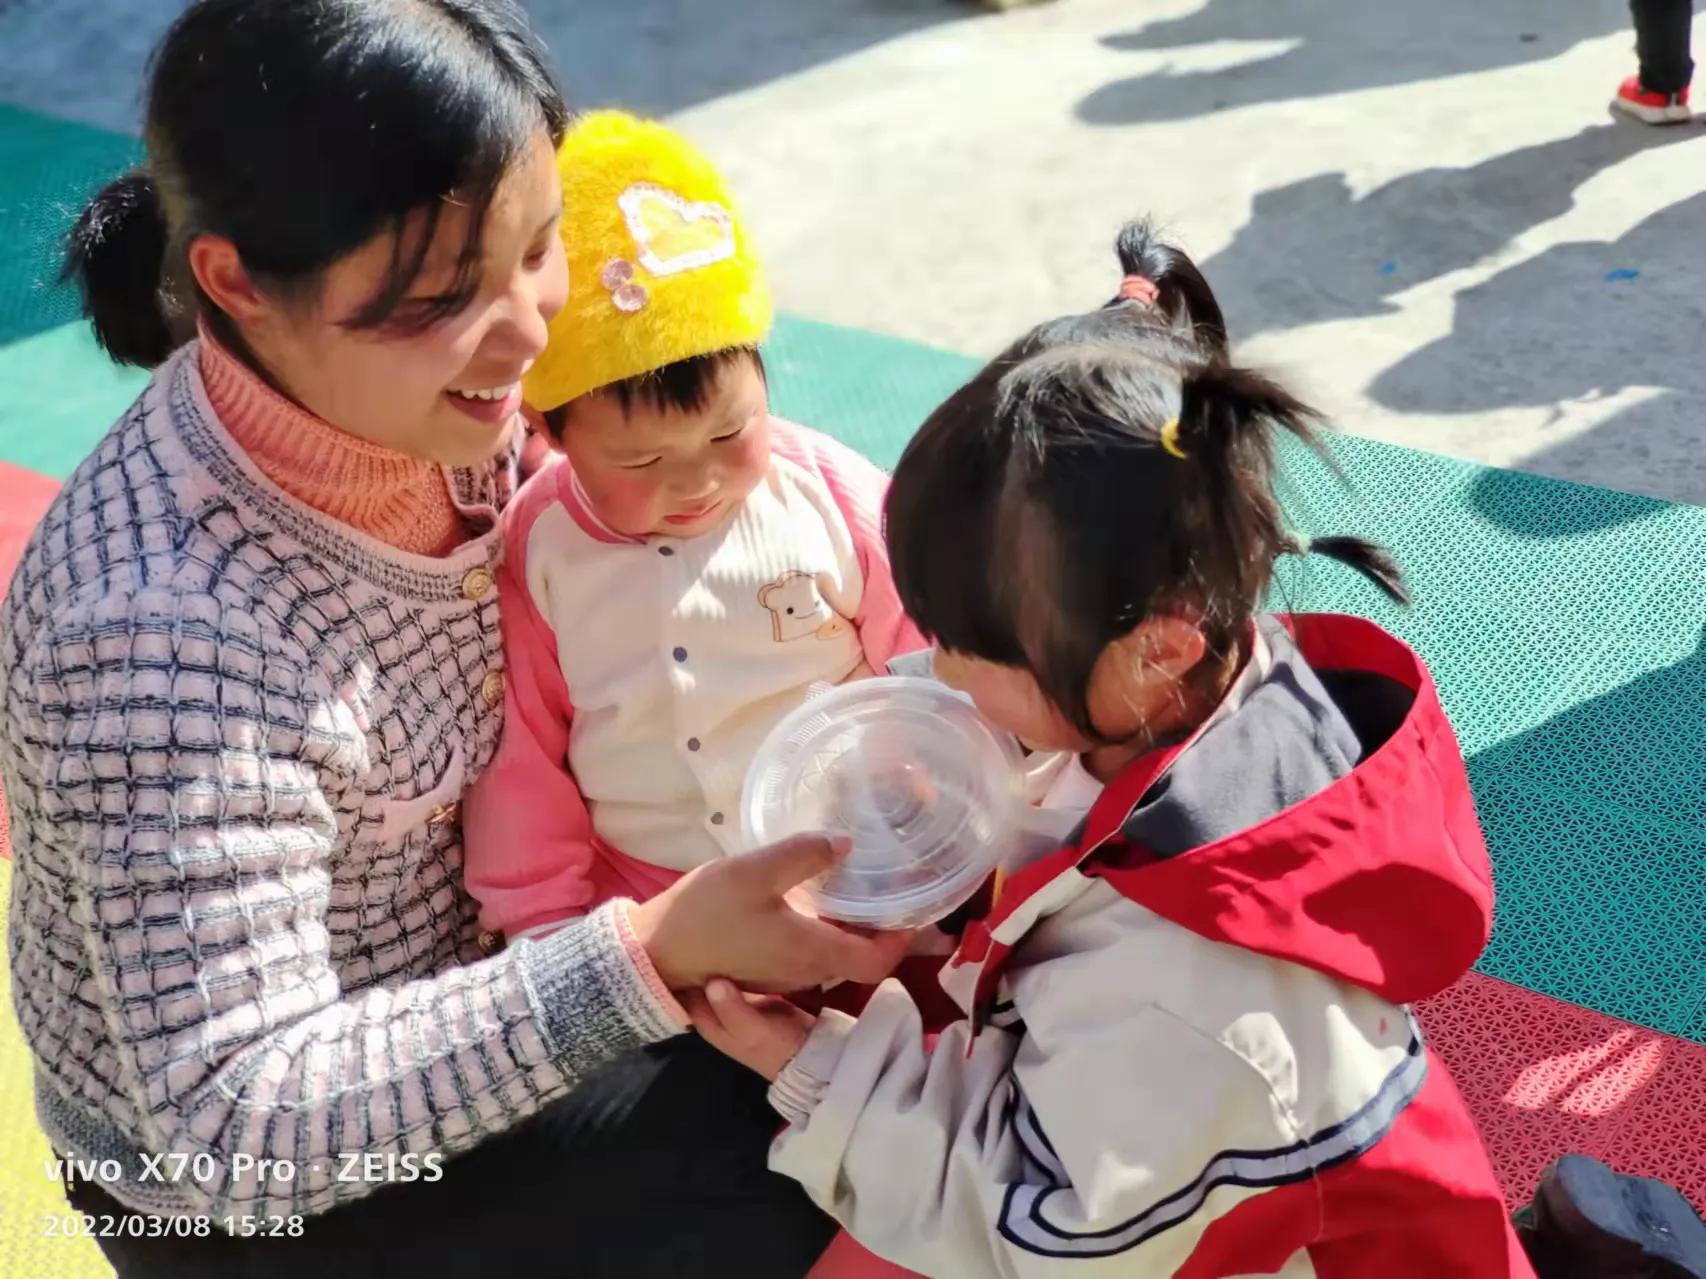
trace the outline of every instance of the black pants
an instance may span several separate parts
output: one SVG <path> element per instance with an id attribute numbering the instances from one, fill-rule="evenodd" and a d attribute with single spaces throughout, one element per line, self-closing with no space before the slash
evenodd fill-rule
<path id="1" fill-rule="evenodd" d="M 120 1279 L 367 1279 L 458 1279 L 509 1272 L 532 1279 L 639 1279 L 684 1276 L 801 1279 L 827 1245 L 835 1229 L 793 1183 L 766 1170 L 766 1152 L 780 1121 L 765 1103 L 763 1082 L 690 1036 L 629 1056 L 584 1081 L 575 1091 L 517 1128 L 445 1163 L 441 1180 L 393 1185 L 306 1221 L 302 1238 L 233 1238 L 218 1231 L 204 1239 L 103 1238 L 99 1241 Z M 73 1207 L 84 1214 L 127 1214 L 125 1209 L 92 1184 L 68 1188 Z"/>
<path id="2" fill-rule="evenodd" d="M 1677 93 L 1690 84 L 1694 65 L 1690 55 L 1693 0 L 1630 0 L 1636 30 L 1641 84 L 1647 91 L 1668 95 Z"/>

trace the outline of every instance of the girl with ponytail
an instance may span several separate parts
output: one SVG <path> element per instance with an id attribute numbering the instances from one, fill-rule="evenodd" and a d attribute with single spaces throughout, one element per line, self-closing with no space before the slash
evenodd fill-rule
<path id="1" fill-rule="evenodd" d="M 67 1187 L 120 1276 L 467 1274 L 552 1264 L 554 1274 L 801 1275 L 833 1235 L 833 1224 L 761 1161 L 772 1130 L 760 1084 L 695 1040 L 672 993 L 719 973 L 778 990 L 887 973 L 897 946 L 841 931 L 790 908 L 782 894 L 831 863 L 829 843 L 807 838 L 694 872 L 642 906 L 618 898 L 546 937 L 507 945 L 481 930 L 463 884 L 460 797 L 494 756 L 510 681 L 500 634 L 498 519 L 513 489 L 521 384 L 568 292 L 556 153 L 569 112 L 516 0 L 193 0 L 156 50 L 146 95 L 145 164 L 100 191 L 71 229 L 67 267 L 112 358 L 156 370 L 149 386 L 66 485 L 29 546 L 0 611 L 0 770 L 15 846 L 9 935 L 14 1007 L 33 1054 L 38 1117 L 58 1156 L 105 1172 Z"/>
<path id="2" fill-rule="evenodd" d="M 1303 551 L 1274 496 L 1274 441 L 1281 431 L 1310 441 L 1314 414 L 1286 389 L 1231 357 L 1219 304 L 1191 260 L 1136 223 L 1118 236 L 1120 287 L 1105 307 L 1041 325 L 1008 348 L 929 417 L 899 462 L 885 511 L 894 578 L 909 615 L 937 645 L 932 669 L 1030 748 L 1037 823 L 1053 836 L 1003 873 L 942 975 L 965 1014 L 928 1046 L 911 996 L 890 981 L 856 1020 L 828 1010 L 817 1018 L 744 999 L 725 982 L 691 1004 L 703 1035 L 772 1080 L 771 1101 L 787 1123 L 770 1156 L 870 1250 L 926 1275 L 1219 1277 L 1252 1274 L 1489 1279 L 1531 1276 L 1471 1117 L 1405 1009 L 1461 977 L 1488 940 L 1492 901 L 1489 866 L 1459 750 L 1423 662 L 1399 640 L 1358 617 L 1261 613 L 1276 559 Z M 1352 564 L 1401 601 L 1399 572 L 1377 546 L 1337 537 L 1311 548 Z"/>

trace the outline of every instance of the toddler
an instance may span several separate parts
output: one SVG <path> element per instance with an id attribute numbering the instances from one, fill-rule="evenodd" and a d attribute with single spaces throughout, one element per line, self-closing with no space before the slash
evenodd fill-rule
<path id="1" fill-rule="evenodd" d="M 1281 386 L 1229 358 L 1221 312 L 1197 267 L 1135 225 L 1118 239 L 1123 283 L 1106 307 L 1039 326 L 1008 349 L 929 417 L 901 459 L 886 509 L 899 598 L 937 646 L 935 673 L 1035 751 L 1060 755 L 1042 802 L 1068 818 L 1064 839 L 1006 876 L 985 916 L 968 925 L 941 979 L 964 1013 L 933 1040 L 907 990 L 887 981 L 858 1017 L 745 998 L 724 981 L 687 997 L 701 1034 L 772 1079 L 771 1102 L 787 1123 L 770 1158 L 874 1253 L 929 1276 L 1318 1276 L 1322 1279 L 1527 1279 L 1531 1275 L 1471 1116 L 1405 1007 L 1452 984 L 1481 952 L 1491 925 L 1491 874 L 1460 753 L 1425 666 L 1409 648 L 1368 620 L 1334 615 L 1265 616 L 1259 612 L 1277 557 L 1300 551 L 1272 491 L 1273 441 L 1282 430 L 1309 439 L 1311 413 Z M 1375 546 L 1345 537 L 1314 544 L 1401 595 L 1396 569 Z"/>
<path id="2" fill-rule="evenodd" d="M 580 118 L 559 148 L 571 295 L 523 389 L 562 454 L 532 478 L 505 513 L 505 562 L 499 576 L 507 672 L 503 743 L 466 802 L 466 886 L 479 903 L 488 942 L 541 932 L 610 898 L 647 899 L 694 866 L 741 850 L 739 799 L 750 758 L 769 729 L 817 688 L 884 671 L 892 658 L 924 646 L 897 599 L 878 525 L 887 478 L 873 465 L 826 437 L 770 416 L 760 344 L 770 326 L 771 302 L 746 233 L 715 169 L 683 137 L 658 124 L 607 110 Z"/>

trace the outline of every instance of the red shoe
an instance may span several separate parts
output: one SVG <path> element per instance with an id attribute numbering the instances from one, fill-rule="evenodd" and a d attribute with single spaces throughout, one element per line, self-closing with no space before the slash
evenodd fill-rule
<path id="1" fill-rule="evenodd" d="M 1667 124 L 1688 122 L 1693 118 L 1689 105 L 1689 89 L 1685 86 L 1679 93 L 1668 95 L 1647 91 L 1635 75 L 1623 82 L 1610 105 L 1649 124 Z"/>

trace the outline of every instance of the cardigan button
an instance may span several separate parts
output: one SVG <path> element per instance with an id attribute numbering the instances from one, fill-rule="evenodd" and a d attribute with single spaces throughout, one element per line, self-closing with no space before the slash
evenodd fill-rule
<path id="1" fill-rule="evenodd" d="M 494 585 L 493 575 L 487 567 L 479 567 L 469 571 L 465 576 L 462 583 L 462 591 L 466 599 L 477 602 L 486 597 L 491 591 Z"/>
<path id="2" fill-rule="evenodd" d="M 710 820 L 713 825 L 720 826 L 724 824 L 725 816 L 721 811 L 710 814 Z"/>
<path id="3" fill-rule="evenodd" d="M 687 744 L 687 749 L 691 752 L 698 752 L 701 748 L 702 743 L 698 737 L 693 737 L 688 739 Z"/>
<path id="4" fill-rule="evenodd" d="M 483 600 L 491 593 L 491 587 L 496 584 L 491 577 L 491 568 L 471 568 L 467 573 L 466 578 L 462 578 L 462 599 Z"/>
<path id="5" fill-rule="evenodd" d="M 672 557 L 675 553 L 674 547 L 664 544 L 657 548 L 660 556 L 667 557 Z"/>
<path id="6" fill-rule="evenodd" d="M 500 672 L 492 671 L 487 674 L 480 685 L 480 692 L 483 700 L 488 708 L 495 708 L 502 702 L 504 694 L 504 677 Z"/>
<path id="7" fill-rule="evenodd" d="M 454 820 L 459 813 L 460 803 L 454 801 L 435 806 L 429 815 L 427 821 L 429 827 L 436 828 L 444 825 Z"/>
<path id="8" fill-rule="evenodd" d="M 672 654 L 674 660 L 678 663 L 685 663 L 688 657 L 688 651 L 683 647 L 674 647 Z"/>
<path id="9" fill-rule="evenodd" d="M 489 957 L 503 950 L 505 946 L 505 940 L 502 933 L 491 930 L 484 930 L 478 935 L 477 944 L 482 954 Z"/>

